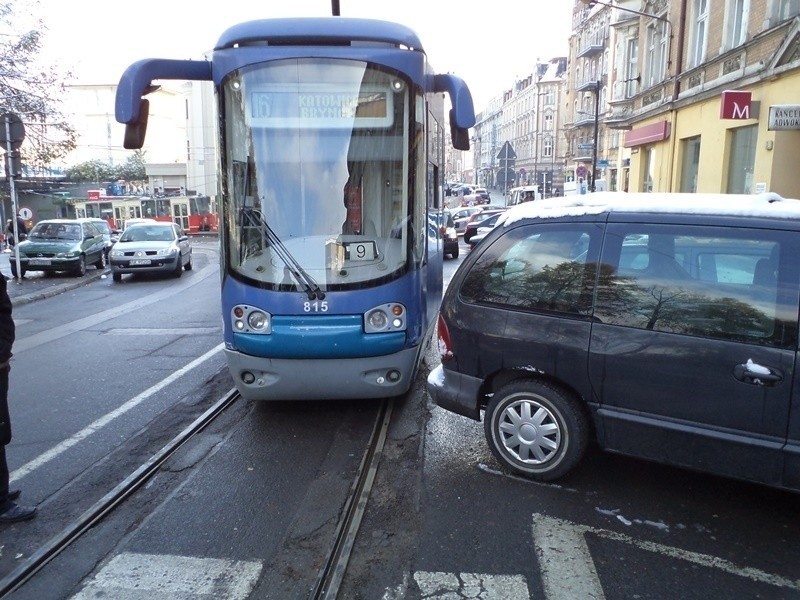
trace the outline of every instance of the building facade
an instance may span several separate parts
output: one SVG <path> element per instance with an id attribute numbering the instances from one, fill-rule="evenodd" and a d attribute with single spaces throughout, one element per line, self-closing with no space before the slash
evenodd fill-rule
<path id="1" fill-rule="evenodd" d="M 607 105 L 601 112 L 599 130 L 622 132 L 620 146 L 615 154 L 611 144 L 600 145 L 601 164 L 616 163 L 629 170 L 622 179 L 630 191 L 753 193 L 772 191 L 787 197 L 800 198 L 800 183 L 792 172 L 793 157 L 800 148 L 800 95 L 800 0 L 654 0 L 619 2 L 614 8 L 576 0 L 574 11 L 576 23 L 588 23 L 599 13 L 607 13 L 610 27 L 606 72 Z"/>

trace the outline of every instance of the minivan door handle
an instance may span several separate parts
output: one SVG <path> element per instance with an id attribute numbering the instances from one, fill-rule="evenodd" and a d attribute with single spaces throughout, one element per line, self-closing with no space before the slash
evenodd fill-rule
<path id="1" fill-rule="evenodd" d="M 772 386 L 782 381 L 783 376 L 780 371 L 755 363 L 749 358 L 747 363 L 735 365 L 733 373 L 735 378 L 746 383 L 762 386 Z"/>

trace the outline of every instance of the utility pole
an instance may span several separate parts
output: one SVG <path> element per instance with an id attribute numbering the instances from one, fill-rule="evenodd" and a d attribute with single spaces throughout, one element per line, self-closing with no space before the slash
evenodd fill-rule
<path id="1" fill-rule="evenodd" d="M 5 113 L 1 116 L 3 123 L 0 129 L 0 140 L 6 151 L 5 162 L 6 174 L 9 180 L 10 192 L 12 207 L 12 216 L 13 232 L 15 243 L 15 254 L 17 282 L 21 282 L 21 267 L 19 257 L 19 232 L 17 220 L 18 211 L 17 206 L 17 198 L 14 179 L 21 174 L 21 169 L 19 149 L 25 137 L 24 125 L 19 116 L 13 113 Z"/>
<path id="2" fill-rule="evenodd" d="M 591 182 L 591 192 L 596 192 L 596 175 L 597 165 L 599 122 L 599 95 L 601 83 L 599 79 L 595 85 L 595 102 L 594 125 L 594 136 L 592 161 Z"/>

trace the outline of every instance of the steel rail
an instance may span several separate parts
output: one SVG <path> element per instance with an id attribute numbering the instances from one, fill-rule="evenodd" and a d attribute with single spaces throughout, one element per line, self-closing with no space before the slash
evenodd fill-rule
<path id="1" fill-rule="evenodd" d="M 343 516 L 338 525 L 336 535 L 326 562 L 319 572 L 316 584 L 310 596 L 311 600 L 334 600 L 342 583 L 350 556 L 363 516 L 381 458 L 393 409 L 394 399 L 388 399 L 383 401 L 372 432 L 369 443 L 364 454 L 344 507 Z"/>
<path id="2" fill-rule="evenodd" d="M 44 566 L 84 533 L 108 514 L 154 474 L 164 462 L 192 437 L 201 431 L 208 425 L 236 400 L 241 396 L 234 388 L 225 395 L 174 438 L 150 459 L 131 474 L 68 526 L 41 547 L 15 569 L 0 581 L 0 597 L 4 597 L 19 588 Z"/>

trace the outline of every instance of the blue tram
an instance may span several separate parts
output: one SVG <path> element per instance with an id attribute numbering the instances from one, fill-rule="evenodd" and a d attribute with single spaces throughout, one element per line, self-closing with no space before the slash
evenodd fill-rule
<path id="1" fill-rule="evenodd" d="M 146 128 L 149 92 L 157 79 L 213 80 L 219 113 L 219 172 L 222 311 L 226 354 L 230 371 L 243 398 L 261 400 L 391 397 L 408 391 L 436 319 L 442 292 L 442 238 L 432 213 L 443 209 L 445 122 L 444 92 L 450 98 L 449 133 L 455 148 L 469 150 L 468 130 L 475 120 L 471 94 L 460 77 L 432 73 L 417 35 L 405 26 L 376 20 L 325 17 L 252 21 L 229 28 L 220 38 L 209 61 L 149 59 L 132 64 L 121 77 L 116 100 L 116 120 L 126 124 L 125 148 L 141 148 Z"/>

